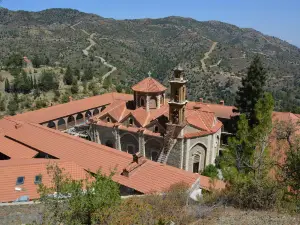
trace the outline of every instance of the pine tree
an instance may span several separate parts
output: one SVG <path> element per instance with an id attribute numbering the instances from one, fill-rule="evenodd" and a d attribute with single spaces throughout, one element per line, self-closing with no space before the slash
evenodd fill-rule
<path id="1" fill-rule="evenodd" d="M 10 84 L 7 78 L 5 80 L 5 92 L 10 92 Z"/>
<path id="2" fill-rule="evenodd" d="M 35 55 L 32 61 L 32 63 L 35 68 L 39 68 L 41 64 L 41 61 L 39 57 L 37 56 L 39 55 Z"/>
<path id="3" fill-rule="evenodd" d="M 73 77 L 71 68 L 68 66 L 64 76 L 64 83 L 67 85 L 71 85 L 73 82 Z"/>
<path id="4" fill-rule="evenodd" d="M 247 119 L 249 120 L 249 125 L 252 127 L 257 121 L 255 117 L 255 105 L 259 99 L 263 97 L 265 84 L 267 79 L 265 70 L 259 57 L 260 56 L 256 56 L 252 62 L 247 72 L 247 76 L 242 79 L 242 85 L 239 89 L 237 93 L 236 104 L 237 109 L 238 108 L 239 112 L 245 114 Z"/>

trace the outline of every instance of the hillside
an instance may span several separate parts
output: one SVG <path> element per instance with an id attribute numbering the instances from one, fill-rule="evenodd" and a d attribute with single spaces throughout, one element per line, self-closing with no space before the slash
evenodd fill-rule
<path id="1" fill-rule="evenodd" d="M 2 8 L 0 12 L 0 64 L 2 64 L 12 52 L 19 52 L 31 59 L 36 54 L 47 56 L 50 60 L 50 64 L 65 66 L 70 64 L 82 69 L 92 61 L 95 67 L 103 61 L 100 56 L 117 69 L 113 77 L 121 80 L 121 84 L 130 85 L 145 77 L 148 71 L 152 71 L 152 76 L 167 84 L 168 77 L 171 73 L 171 69 L 180 64 L 185 68 L 187 77 L 189 81 L 189 99 L 197 99 L 201 97 L 210 101 L 217 101 L 224 98 L 226 104 L 233 104 L 234 94 L 255 53 L 260 55 L 269 74 L 268 90 L 273 93 L 277 101 L 277 110 L 291 110 L 300 105 L 300 49 L 275 37 L 267 36 L 253 29 L 243 28 L 217 21 L 200 22 L 190 18 L 172 17 L 157 19 L 116 20 L 104 18 L 93 14 L 88 14 L 70 9 L 51 9 L 38 12 L 12 11 Z M 84 56 L 83 50 L 90 46 L 88 57 Z"/>

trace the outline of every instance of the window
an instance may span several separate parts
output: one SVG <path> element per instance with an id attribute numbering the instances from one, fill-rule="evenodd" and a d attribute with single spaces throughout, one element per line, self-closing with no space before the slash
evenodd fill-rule
<path id="1" fill-rule="evenodd" d="M 129 118 L 129 125 L 133 125 L 133 119 L 131 118 Z"/>
<path id="2" fill-rule="evenodd" d="M 157 133 L 159 132 L 159 130 L 158 126 L 154 126 L 154 132 Z"/>
<path id="3" fill-rule="evenodd" d="M 107 122 L 111 122 L 110 118 L 108 116 L 106 119 Z"/>
<path id="4" fill-rule="evenodd" d="M 19 177 L 18 176 L 16 183 L 16 185 L 20 185 L 24 184 L 25 177 L 23 176 Z"/>
<path id="5" fill-rule="evenodd" d="M 42 181 L 42 175 L 36 175 L 35 178 L 34 183 L 36 184 L 40 184 Z"/>

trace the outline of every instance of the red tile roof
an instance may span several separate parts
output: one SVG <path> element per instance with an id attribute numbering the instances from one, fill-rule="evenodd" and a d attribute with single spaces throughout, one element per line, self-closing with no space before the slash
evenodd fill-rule
<path id="1" fill-rule="evenodd" d="M 0 202 L 8 202 L 13 201 L 22 196 L 27 195 L 31 199 L 36 199 L 40 197 L 36 190 L 38 186 L 34 183 L 36 175 L 42 175 L 42 183 L 48 186 L 51 185 L 51 179 L 47 172 L 47 164 L 55 162 L 60 168 L 64 169 L 64 172 L 69 174 L 72 178 L 77 180 L 86 178 L 86 173 L 84 169 L 73 162 L 67 161 L 58 160 L 40 159 L 18 159 L 14 160 L 13 159 L 9 160 L 0 161 Z M 16 185 L 16 179 L 21 176 L 25 176 L 24 184 L 20 185 Z"/>
<path id="2" fill-rule="evenodd" d="M 139 92 L 149 93 L 153 93 L 162 92 L 166 90 L 167 88 L 165 87 L 156 80 L 155 79 L 151 77 L 148 77 L 146 78 L 137 84 L 132 87 L 132 90 Z"/>
<path id="3" fill-rule="evenodd" d="M 14 127 L 8 131 L 5 135 L 10 138 L 28 146 L 32 146 L 39 151 L 49 154 L 58 158 L 58 159 L 72 161 L 83 168 L 91 171 L 96 172 L 100 167 L 103 173 L 107 174 L 116 168 L 116 173 L 112 179 L 122 184 L 143 193 L 148 193 L 151 191 L 158 191 L 179 181 L 185 182 L 189 184 L 193 181 L 195 182 L 199 175 L 168 166 L 164 166 L 159 163 L 148 160 L 141 166 L 137 168 L 133 176 L 125 177 L 121 175 L 122 170 L 132 161 L 132 157 L 130 154 L 76 137 L 39 125 L 24 122 L 22 126 Z M 203 184 L 200 179 L 200 185 L 206 188 L 207 184 Z M 157 172 L 148 171 L 152 170 Z"/>
<path id="4" fill-rule="evenodd" d="M 80 112 L 87 111 L 85 110 L 96 108 L 105 105 L 110 104 L 115 101 L 118 100 L 128 101 L 133 99 L 132 95 L 117 93 L 107 93 L 105 94 L 91 97 L 84 99 L 73 101 L 63 104 L 61 104 L 33 111 L 28 112 L 14 116 L 15 119 L 18 120 L 36 123 L 41 123 L 45 122 L 70 115 Z"/>
<path id="5" fill-rule="evenodd" d="M 0 152 L 7 156 L 11 158 L 11 159 L 32 158 L 38 154 L 38 152 L 32 149 L 13 141 L 5 137 L 0 135 Z"/>
<path id="6" fill-rule="evenodd" d="M 190 102 L 189 105 L 189 107 L 193 107 L 196 106 L 201 107 L 203 111 L 207 111 L 214 112 L 216 116 L 216 117 L 220 118 L 229 119 L 234 116 L 238 114 L 233 112 L 233 110 L 237 108 L 233 106 L 229 106 L 218 104 L 207 103 L 197 102 Z"/>

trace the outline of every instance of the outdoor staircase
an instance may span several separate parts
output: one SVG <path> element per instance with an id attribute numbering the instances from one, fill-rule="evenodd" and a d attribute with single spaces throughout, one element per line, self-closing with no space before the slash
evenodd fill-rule
<path id="1" fill-rule="evenodd" d="M 176 125 L 168 125 L 166 132 L 166 134 L 164 138 L 164 142 L 162 150 L 157 161 L 157 162 L 161 163 L 166 164 L 167 160 L 172 148 L 173 148 L 177 141 L 176 137 L 175 139 L 174 137 L 174 133 L 176 129 Z"/>

